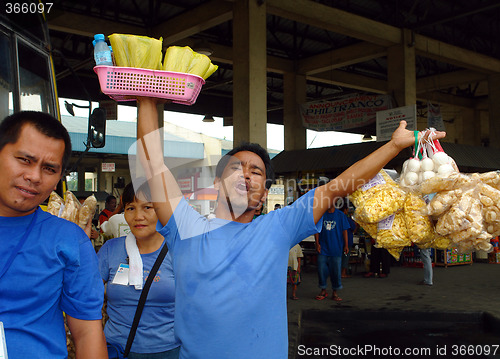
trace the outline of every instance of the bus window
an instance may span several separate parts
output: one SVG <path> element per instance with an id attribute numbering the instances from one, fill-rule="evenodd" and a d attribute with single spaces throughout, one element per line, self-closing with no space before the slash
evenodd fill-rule
<path id="1" fill-rule="evenodd" d="M 20 89 L 20 104 L 22 112 L 28 110 L 45 112 L 55 116 L 54 110 L 52 106 L 52 94 L 49 68 L 49 58 L 46 56 L 19 41 L 18 46 Z"/>
<path id="2" fill-rule="evenodd" d="M 13 100 L 14 78 L 14 71 L 11 60 L 11 42 L 8 36 L 0 31 L 0 121 L 7 116 L 13 111 Z"/>

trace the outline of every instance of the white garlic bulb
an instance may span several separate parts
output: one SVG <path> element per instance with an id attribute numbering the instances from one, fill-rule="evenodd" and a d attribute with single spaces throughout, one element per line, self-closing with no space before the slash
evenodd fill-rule
<path id="1" fill-rule="evenodd" d="M 434 163 L 436 166 L 436 168 L 440 166 L 440 165 L 447 164 L 450 162 L 449 156 L 444 152 L 436 152 L 435 154 L 434 152 L 433 159 Z"/>
<path id="2" fill-rule="evenodd" d="M 436 175 L 434 171 L 430 170 L 432 171 L 427 171 L 423 172 L 422 177 L 423 181 L 424 181 L 433 177 Z"/>
<path id="3" fill-rule="evenodd" d="M 420 169 L 420 162 L 417 158 L 413 158 L 408 160 L 407 170 L 413 172 L 418 172 Z"/>
<path id="4" fill-rule="evenodd" d="M 412 171 L 408 171 L 405 175 L 404 180 L 405 181 L 406 185 L 411 186 L 415 185 L 417 183 L 418 179 L 418 175 L 417 173 Z"/>
<path id="5" fill-rule="evenodd" d="M 448 175 L 453 172 L 454 172 L 454 169 L 451 164 L 447 163 L 446 163 L 439 166 L 438 169 L 437 173 L 444 176 Z"/>
<path id="6" fill-rule="evenodd" d="M 425 157 L 421 162 L 421 170 L 425 172 L 426 171 L 433 171 L 434 167 L 434 162 L 431 158 Z"/>

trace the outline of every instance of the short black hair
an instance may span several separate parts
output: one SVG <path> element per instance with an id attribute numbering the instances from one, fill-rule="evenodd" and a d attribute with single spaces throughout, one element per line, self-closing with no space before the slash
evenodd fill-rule
<path id="1" fill-rule="evenodd" d="M 136 191 L 132 182 L 129 182 L 124 188 L 121 199 L 124 208 L 128 204 L 134 202 L 138 198 L 137 195 L 139 194 L 143 195 L 139 199 L 147 202 L 151 202 L 152 198 L 149 186 L 147 182 L 144 182 Z"/>
<path id="2" fill-rule="evenodd" d="M 218 163 L 216 169 L 216 177 L 221 178 L 224 171 L 231 157 L 232 156 L 240 152 L 247 151 L 252 152 L 258 155 L 262 160 L 265 166 L 266 176 L 266 189 L 269 189 L 274 181 L 275 176 L 274 171 L 270 157 L 266 149 L 265 149 L 260 145 L 256 143 L 251 143 L 245 142 L 240 145 L 234 148 L 221 158 Z"/>
<path id="3" fill-rule="evenodd" d="M 108 195 L 106 198 L 105 203 L 107 204 L 111 202 L 112 200 L 116 200 L 116 197 L 112 195 Z"/>
<path id="4" fill-rule="evenodd" d="M 0 124 L 0 151 L 8 144 L 13 144 L 18 141 L 21 131 L 24 125 L 31 125 L 39 132 L 45 136 L 59 140 L 64 140 L 65 148 L 63 155 L 61 173 L 62 175 L 66 169 L 70 159 L 72 151 L 71 140 L 68 132 L 61 122 L 52 116 L 46 113 L 34 111 L 21 111 L 6 117 Z"/>

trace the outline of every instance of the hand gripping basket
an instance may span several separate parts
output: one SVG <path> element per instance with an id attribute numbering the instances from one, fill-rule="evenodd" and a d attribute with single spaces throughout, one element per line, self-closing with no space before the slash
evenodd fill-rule
<path id="1" fill-rule="evenodd" d="M 126 67 L 106 66 L 95 66 L 94 70 L 98 76 L 101 90 L 105 94 L 117 101 L 134 101 L 136 96 L 153 97 L 170 100 L 175 103 L 191 105 L 196 101 L 202 86 L 205 82 L 200 76 L 190 74 L 175 72 Z"/>

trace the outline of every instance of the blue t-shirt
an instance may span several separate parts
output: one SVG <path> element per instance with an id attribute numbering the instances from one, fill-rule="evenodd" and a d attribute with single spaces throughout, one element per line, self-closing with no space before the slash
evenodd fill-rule
<path id="1" fill-rule="evenodd" d="M 310 191 L 290 206 L 269 213 L 245 224 L 216 218 L 210 220 L 199 214 L 182 199 L 168 223 L 160 232 L 166 237 L 173 259 L 176 287 L 175 332 L 181 341 L 181 359 L 259 358 L 287 359 L 288 339 L 286 296 L 286 278 L 289 250 L 304 238 L 318 231 L 321 227 L 321 221 L 315 226 L 313 216 L 313 205 L 314 191 Z"/>
<path id="2" fill-rule="evenodd" d="M 63 311 L 75 318 L 85 320 L 100 320 L 104 293 L 103 283 L 99 275 L 97 257 L 89 239 L 82 229 L 75 224 L 38 209 L 35 225 L 23 246 L 8 270 L 0 280 L 0 320 L 4 325 L 8 355 L 9 359 L 42 358 L 67 358 L 66 334 L 64 326 Z M 34 214 L 26 216 L 16 217 L 0 217 L 0 268 L 5 263 L 4 259 L 8 258 L 29 225 Z"/>
<path id="3" fill-rule="evenodd" d="M 348 246 L 351 247 L 353 246 L 353 239 L 354 231 L 356 228 L 356 223 L 350 216 L 346 216 L 350 226 L 348 229 L 347 236 L 348 234 Z"/>
<path id="4" fill-rule="evenodd" d="M 347 216 L 341 211 L 337 209 L 332 213 L 327 211 L 323 216 L 323 226 L 319 235 L 319 242 L 321 249 L 320 254 L 328 256 L 338 257 L 342 256 L 344 248 L 344 242 L 343 231 L 351 228 L 347 218 Z"/>
<path id="5" fill-rule="evenodd" d="M 168 252 L 151 285 L 144 308 L 131 349 L 135 353 L 157 353 L 177 348 L 179 344 L 174 335 L 174 315 L 175 301 L 174 292 L 175 284 L 171 256 Z M 107 341 L 125 347 L 142 290 L 136 290 L 133 285 L 112 284 L 115 275 L 120 264 L 127 264 L 127 255 L 124 236 L 107 241 L 98 252 L 99 266 L 102 278 L 106 282 L 107 308 L 109 319 L 106 324 L 104 331 Z M 144 283 L 160 252 L 161 248 L 154 252 L 141 255 L 144 273 L 143 277 Z"/>

